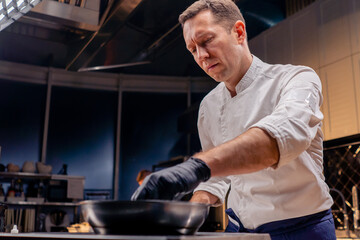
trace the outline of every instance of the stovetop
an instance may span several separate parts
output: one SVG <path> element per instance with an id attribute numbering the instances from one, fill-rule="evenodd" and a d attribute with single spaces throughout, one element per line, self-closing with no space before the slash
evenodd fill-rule
<path id="1" fill-rule="evenodd" d="M 92 240 L 96 239 L 109 240 L 270 240 L 270 236 L 267 234 L 236 233 L 206 232 L 200 232 L 194 235 L 158 236 L 122 235 L 108 235 L 76 233 L 22 233 L 16 234 L 4 233 L 0 233 L 1 239 L 4 240 L 17 240 L 21 239 L 28 240 L 40 240 L 44 239 L 57 240 L 69 239 L 80 240 Z"/>

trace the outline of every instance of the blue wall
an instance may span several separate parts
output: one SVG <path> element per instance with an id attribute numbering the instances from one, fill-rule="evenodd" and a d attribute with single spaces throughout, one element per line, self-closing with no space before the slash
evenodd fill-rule
<path id="1" fill-rule="evenodd" d="M 53 166 L 53 174 L 58 173 L 64 163 L 68 165 L 68 175 L 74 175 L 85 176 L 85 188 L 97 190 L 112 190 L 113 183 L 118 92 L 53 86 L 52 88 L 49 121 L 47 153 L 47 163 Z M 138 172 L 143 169 L 151 170 L 153 165 L 177 156 L 187 154 L 187 134 L 179 132 L 177 128 L 178 118 L 186 109 L 187 98 L 186 93 L 146 93 L 124 92 L 122 102 L 120 169 L 119 170 L 119 199 L 129 199 L 138 186 L 136 179 Z M 0 146 L 2 146 L 2 156 L 0 163 L 5 165 L 11 162 L 21 167 L 25 161 L 40 161 L 45 110 L 46 92 L 46 85 L 24 83 L 12 81 L 0 80 Z M 191 139 L 192 145 L 191 152 L 199 150 L 198 136 L 192 133 Z M 193 101 L 199 101 L 205 94 L 192 94 Z"/>
<path id="2" fill-rule="evenodd" d="M 96 189 L 111 189 L 113 180 L 113 165 L 115 153 L 115 139 L 116 127 L 117 105 L 117 98 L 118 94 L 114 92 L 84 89 L 77 89 L 62 87 L 53 87 L 52 92 L 50 117 L 49 120 L 49 127 L 47 157 L 47 163 L 53 165 L 53 173 L 57 173 L 61 169 L 63 164 L 68 164 L 68 175 L 86 176 L 85 188 Z"/>
<path id="3" fill-rule="evenodd" d="M 46 86 L 42 85 L 2 80 L 0 78 L 0 145 L 2 148 L 0 163 L 4 164 L 5 166 L 9 163 L 17 164 L 21 168 L 25 161 L 39 161 L 41 154 L 43 121 L 45 116 Z"/>
<path id="4" fill-rule="evenodd" d="M 186 154 L 186 136 L 177 131 L 177 118 L 186 108 L 186 94 L 140 93 L 123 93 L 121 140 L 121 158 L 119 198 L 125 200 L 129 199 L 138 186 L 136 179 L 138 172 L 143 169 L 151 170 L 152 165 L 162 161 L 166 161 L 173 157 Z"/>

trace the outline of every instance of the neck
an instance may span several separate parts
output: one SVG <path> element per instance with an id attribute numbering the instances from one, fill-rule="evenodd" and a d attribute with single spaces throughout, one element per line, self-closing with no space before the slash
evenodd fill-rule
<path id="1" fill-rule="evenodd" d="M 235 97 L 237 95 L 236 90 L 235 88 L 231 89 L 227 86 L 226 86 L 228 90 L 230 93 L 231 97 Z"/>
<path id="2" fill-rule="evenodd" d="M 239 69 L 239 73 L 236 78 L 235 81 L 229 81 L 225 82 L 225 85 L 228 90 L 230 93 L 231 97 L 235 97 L 237 95 L 236 91 L 236 87 L 241 80 L 243 78 L 250 67 L 253 59 L 252 55 L 250 53 L 245 56 L 244 56 L 241 67 Z"/>

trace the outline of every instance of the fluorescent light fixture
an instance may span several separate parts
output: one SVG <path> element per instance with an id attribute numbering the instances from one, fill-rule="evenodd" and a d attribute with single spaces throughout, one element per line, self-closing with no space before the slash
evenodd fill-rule
<path id="1" fill-rule="evenodd" d="M 116 68 L 129 67 L 139 65 L 149 64 L 152 62 L 150 61 L 142 61 L 138 62 L 132 62 L 120 64 L 112 65 L 103 66 L 99 66 L 83 68 L 78 69 L 78 72 L 94 71 L 101 70 L 112 69 Z"/>
<path id="2" fill-rule="evenodd" d="M 4 13 L 0 13 L 0 23 L 4 20 L 5 22 L 5 17 L 6 17 Z"/>
<path id="3" fill-rule="evenodd" d="M 28 12 L 28 11 L 40 2 L 43 0 L 0 0 L 0 31 L 4 29 L 12 23 Z"/>

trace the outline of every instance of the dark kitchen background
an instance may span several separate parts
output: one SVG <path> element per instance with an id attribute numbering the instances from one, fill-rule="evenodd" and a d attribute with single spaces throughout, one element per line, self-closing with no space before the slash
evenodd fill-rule
<path id="1" fill-rule="evenodd" d="M 181 156 L 188 156 L 201 149 L 196 130 L 197 109 L 200 101 L 215 84 L 196 64 L 186 49 L 182 36 L 182 32 L 177 20 L 178 15 L 194 1 L 175 1 L 155 0 L 133 1 L 104 1 L 88 0 L 82 8 L 96 15 L 88 15 L 97 18 L 93 25 L 94 19 L 85 19 L 79 23 L 72 19 L 64 19 L 57 15 L 46 14 L 44 4 L 51 8 L 53 3 L 59 9 L 67 4 L 54 1 L 43 1 L 38 6 L 5 29 L 0 34 L 0 59 L 8 62 L 39 66 L 49 69 L 65 69 L 72 72 L 97 66 L 108 66 L 102 72 L 131 75 L 164 76 L 167 83 L 172 84 L 174 77 L 180 77 L 189 89 L 157 89 L 123 90 L 119 99 L 119 91 L 73 87 L 54 83 L 49 91 L 49 76 L 46 80 L 47 84 L 34 84 L 33 82 L 11 81 L 0 77 L 0 113 L 0 145 L 2 149 L 0 162 L 5 165 L 12 163 L 22 166 L 24 161 L 43 161 L 53 166 L 53 173 L 57 173 L 67 163 L 69 175 L 86 176 L 85 190 L 106 190 L 119 199 L 129 199 L 132 193 L 137 188 L 136 175 L 142 169 L 152 170 L 153 165 Z M 284 0 L 258 1 L 236 1 L 242 10 L 248 25 L 249 40 L 287 17 L 290 13 Z M 119 139 L 120 145 L 118 162 L 116 159 L 117 129 L 118 119 L 121 124 Z M 205 87 L 191 87 L 191 82 L 196 82 L 195 78 L 201 78 Z M 113 194 L 115 178 L 118 178 L 118 192 Z M 119 107 L 121 118 L 117 119 Z"/>
<path id="2" fill-rule="evenodd" d="M 136 176 L 141 169 L 151 170 L 160 163 L 186 157 L 201 149 L 196 128 L 197 112 L 200 101 L 216 85 L 195 63 L 185 47 L 177 17 L 193 0 L 176 1 L 172 0 L 84 0 L 77 7 L 73 1 L 58 1 L 44 0 L 33 9 L 0 32 L 0 163 L 6 165 L 12 163 L 22 166 L 25 161 L 43 162 L 53 167 L 52 173 L 57 174 L 66 163 L 68 175 L 85 176 L 85 192 L 108 192 L 110 198 L 128 200 L 137 187 Z M 360 3 L 356 0 L 236 0 L 246 21 L 250 50 L 266 62 L 302 64 L 310 66 L 320 75 L 323 85 L 324 100 L 323 104 L 325 144 L 324 159 L 325 175 L 330 187 L 341 192 L 332 191 L 335 201 L 334 210 L 339 228 L 345 228 L 345 215 L 350 218 L 350 229 L 353 222 L 352 188 L 359 185 L 360 159 L 359 149 L 360 132 Z M 6 21 L 0 15 L 0 23 Z"/>

